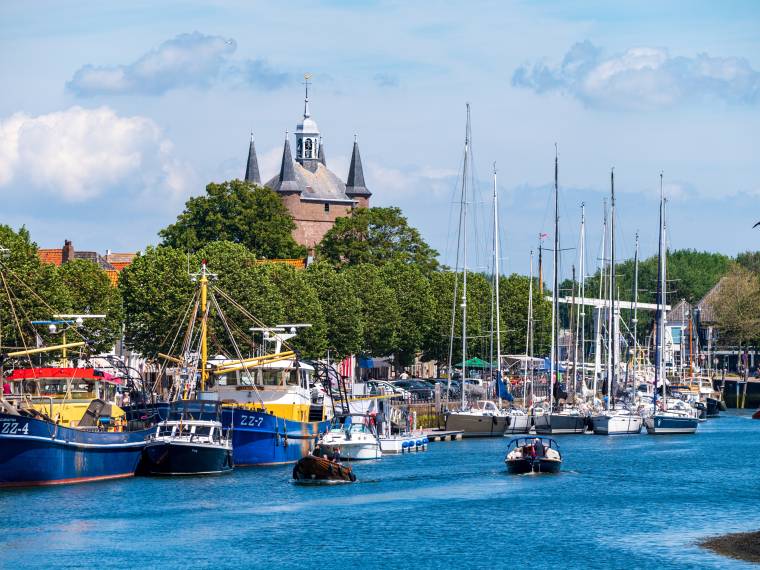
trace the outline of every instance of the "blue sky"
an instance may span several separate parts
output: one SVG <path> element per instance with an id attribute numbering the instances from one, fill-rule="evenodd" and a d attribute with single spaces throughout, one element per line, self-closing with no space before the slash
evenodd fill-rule
<path id="1" fill-rule="evenodd" d="M 398 205 L 448 263 L 453 255 L 456 186 L 464 136 L 465 102 L 471 102 L 474 157 L 478 179 L 473 218 L 478 226 L 472 264 L 484 268 L 487 263 L 491 163 L 497 161 L 505 271 L 527 271 L 529 253 L 540 232 L 552 232 L 551 189 L 555 141 L 560 146 L 561 236 L 565 247 L 576 247 L 581 201 L 587 205 L 589 263 L 596 257 L 610 168 L 615 166 L 618 200 L 619 258 L 633 254 L 634 233 L 639 230 L 645 256 L 656 249 L 658 174 L 663 169 L 669 202 L 669 244 L 731 254 L 760 247 L 760 232 L 750 229 L 760 219 L 758 167 L 760 132 L 760 5 L 756 2 L 331 2 L 3 2 L 0 8 L 0 223 L 28 227 L 41 247 L 54 247 L 71 238 L 79 249 L 132 251 L 157 241 L 156 231 L 173 221 L 187 196 L 201 194 L 207 182 L 243 176 L 249 133 L 253 129 L 264 177 L 275 174 L 286 128 L 292 132 L 302 111 L 302 74 L 312 72 L 311 110 L 322 131 L 329 167 L 345 178 L 354 133 L 358 135 L 374 205 Z M 565 253 L 563 265 L 567 273 L 576 253 Z"/>

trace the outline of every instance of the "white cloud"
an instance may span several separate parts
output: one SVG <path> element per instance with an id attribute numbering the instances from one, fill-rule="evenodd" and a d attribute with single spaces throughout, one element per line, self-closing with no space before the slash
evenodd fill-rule
<path id="1" fill-rule="evenodd" d="M 230 79 L 243 82 L 262 89 L 276 89 L 291 80 L 290 74 L 273 69 L 264 59 L 246 60 L 237 63 L 231 59 L 237 47 L 235 40 L 218 36 L 205 35 L 197 31 L 179 35 L 162 43 L 133 62 L 125 65 L 103 66 L 86 65 L 78 69 L 67 84 L 67 88 L 78 96 L 141 94 L 146 95 L 161 95 L 172 89 L 184 87 L 207 87 L 222 79 Z"/>
<path id="2" fill-rule="evenodd" d="M 187 195 L 195 181 L 194 170 L 175 156 L 171 142 L 165 139 L 159 127 L 150 119 L 138 116 L 121 117 L 108 107 L 92 109 L 73 107 L 64 111 L 35 116 L 18 113 L 0 122 L 0 187 L 29 193 L 36 191 L 56 196 L 68 202 L 79 202 L 99 197 L 114 189 L 143 198 L 172 202 Z"/>
<path id="3" fill-rule="evenodd" d="M 590 107 L 636 109 L 650 109 L 670 106 L 687 100 L 720 100 L 735 104 L 757 104 L 760 100 L 760 72 L 754 70 L 746 59 L 733 57 L 721 58 L 702 53 L 693 58 L 671 56 L 667 49 L 648 47 L 632 48 L 621 54 L 605 56 L 600 49 L 587 40 L 571 47 L 559 65 L 552 65 L 541 62 L 520 67 L 513 73 L 512 85 L 532 89 L 538 93 L 561 91 L 575 97 Z"/>

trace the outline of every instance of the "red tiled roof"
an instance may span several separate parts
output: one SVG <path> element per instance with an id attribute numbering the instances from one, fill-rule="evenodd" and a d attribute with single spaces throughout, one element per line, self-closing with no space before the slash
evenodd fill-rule
<path id="1" fill-rule="evenodd" d="M 62 251 L 59 247 L 58 249 L 38 249 L 37 252 L 39 259 L 44 263 L 51 263 L 60 266 L 62 262 Z"/>
<path id="2" fill-rule="evenodd" d="M 256 264 L 283 264 L 290 265 L 298 269 L 305 269 L 306 265 L 306 260 L 298 258 L 299 259 L 262 259 L 256 260 Z"/>
<path id="3" fill-rule="evenodd" d="M 118 278 L 119 272 L 118 270 L 105 270 L 105 272 L 109 278 L 110 281 L 113 286 L 117 286 L 118 282 Z"/>

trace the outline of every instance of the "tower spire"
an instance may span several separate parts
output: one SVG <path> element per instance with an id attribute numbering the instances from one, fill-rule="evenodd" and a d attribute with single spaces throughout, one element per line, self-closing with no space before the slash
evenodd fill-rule
<path id="1" fill-rule="evenodd" d="M 371 192 L 366 187 L 363 172 L 363 168 L 360 155 L 358 143 L 355 134 L 355 138 L 346 186 L 346 195 L 350 197 L 367 197 L 371 196 Z"/>
<path id="2" fill-rule="evenodd" d="M 244 181 L 251 182 L 260 186 L 261 181 L 257 157 L 254 141 L 253 132 L 251 132 L 247 164 Z"/>
<path id="3" fill-rule="evenodd" d="M 279 178 L 279 186 L 278 190 L 282 192 L 294 191 L 298 191 L 298 185 L 296 181 L 296 178 L 292 155 L 287 130 L 286 132 Z"/>
<path id="4" fill-rule="evenodd" d="M 304 109 L 304 113 L 303 117 L 305 119 L 310 117 L 309 104 L 308 87 L 309 89 L 309 81 L 313 75 L 310 73 L 305 73 L 304 76 L 305 96 Z"/>

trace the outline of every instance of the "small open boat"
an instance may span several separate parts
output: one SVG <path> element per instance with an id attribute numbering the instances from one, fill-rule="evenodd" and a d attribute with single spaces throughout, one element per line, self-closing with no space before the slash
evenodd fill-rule
<path id="1" fill-rule="evenodd" d="M 556 441 L 550 438 L 542 437 L 522 437 L 512 439 L 509 444 L 505 460 L 509 473 L 514 474 L 539 473 L 557 473 L 561 470 L 562 456 Z"/>
<path id="2" fill-rule="evenodd" d="M 325 483 L 356 482 L 356 477 L 351 468 L 326 458 L 309 454 L 297 462 L 293 469 L 293 478 L 296 482 L 303 483 Z"/>

